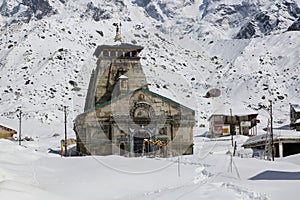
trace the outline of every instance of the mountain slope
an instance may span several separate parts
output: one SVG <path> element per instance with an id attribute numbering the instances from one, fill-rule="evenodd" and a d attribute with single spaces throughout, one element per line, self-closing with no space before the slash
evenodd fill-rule
<path id="1" fill-rule="evenodd" d="M 40 0 L 20 0 L 8 1 L 4 0 L 0 4 L 0 20 L 2 24 L 0 38 L 0 122 L 17 129 L 18 121 L 16 114 L 19 106 L 24 111 L 23 133 L 34 136 L 52 135 L 56 132 L 62 133 L 63 114 L 62 109 L 63 105 L 68 105 L 68 131 L 72 135 L 72 122 L 76 115 L 82 112 L 90 74 L 96 66 L 96 60 L 93 56 L 96 45 L 112 44 L 115 31 L 114 22 L 122 21 L 122 34 L 124 42 L 138 44 L 145 47 L 141 54 L 143 66 L 151 89 L 194 108 L 197 112 L 197 125 L 207 125 L 207 117 L 214 112 L 229 112 L 230 107 L 236 113 L 245 108 L 249 108 L 249 111 L 258 111 L 262 117 L 262 127 L 266 126 L 268 113 L 263 109 L 269 104 L 268 100 L 274 100 L 275 122 L 288 123 L 288 103 L 299 101 L 299 54 L 300 44 L 298 31 L 286 31 L 299 19 L 299 1 L 285 0 L 273 1 L 256 1 L 252 0 L 220 1 L 207 0 L 203 1 L 189 0 L 164 1 L 120 0 L 91 1 L 59 0 L 54 1 Z M 216 98 L 204 98 L 205 94 L 212 88 L 221 89 L 221 96 Z M 43 133 L 38 132 L 36 126 L 46 127 Z M 252 36 L 247 30 L 252 26 L 255 32 Z"/>

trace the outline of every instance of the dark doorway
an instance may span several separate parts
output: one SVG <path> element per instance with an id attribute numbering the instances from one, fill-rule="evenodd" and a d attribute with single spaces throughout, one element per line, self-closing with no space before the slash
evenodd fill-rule
<path id="1" fill-rule="evenodd" d="M 133 138 L 134 148 L 134 152 L 135 156 L 141 156 L 143 152 L 143 147 L 144 139 L 150 140 L 148 139 L 150 139 L 150 135 L 147 131 L 143 130 L 141 130 L 137 132 L 136 133 Z"/>
<path id="2" fill-rule="evenodd" d="M 283 143 L 283 155 L 284 157 L 287 156 L 296 154 L 300 153 L 300 143 Z"/>
<path id="3" fill-rule="evenodd" d="M 119 152 L 120 156 L 126 155 L 125 154 L 125 143 L 123 142 L 119 144 L 120 154 Z"/>

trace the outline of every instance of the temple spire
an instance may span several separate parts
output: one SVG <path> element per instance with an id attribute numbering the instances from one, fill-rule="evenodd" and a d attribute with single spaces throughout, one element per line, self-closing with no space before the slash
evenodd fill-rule
<path id="1" fill-rule="evenodd" d="M 116 26 L 116 34 L 114 40 L 116 43 L 118 41 L 122 42 L 121 31 L 121 23 L 117 24 L 119 23 L 113 23 L 113 26 Z"/>

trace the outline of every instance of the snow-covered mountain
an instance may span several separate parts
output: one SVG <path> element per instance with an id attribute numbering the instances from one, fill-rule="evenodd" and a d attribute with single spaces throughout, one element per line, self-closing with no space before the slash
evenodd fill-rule
<path id="1" fill-rule="evenodd" d="M 138 44 L 145 47 L 141 54 L 143 67 L 152 89 L 194 108 L 197 112 L 198 125 L 207 124 L 207 117 L 214 112 L 228 112 L 231 107 L 234 113 L 246 108 L 259 112 L 262 117 L 262 126 L 266 126 L 268 100 L 273 100 L 277 125 L 289 123 L 289 103 L 300 101 L 299 85 L 300 29 L 300 0 L 233 0 L 229 1 L 209 0 L 105 0 L 101 1 L 91 0 L 1 0 L 0 5 L 0 20 L 1 24 L 0 39 L 0 122 L 17 129 L 18 123 L 16 112 L 20 106 L 24 114 L 23 133 L 33 136 L 48 136 L 63 131 L 63 117 L 62 106 L 67 105 L 69 132 L 72 133 L 72 120 L 82 111 L 91 71 L 96 65 L 96 58 L 92 56 L 97 45 L 113 43 L 115 28 L 112 24 L 116 22 L 122 22 L 122 34 L 124 42 Z M 221 89 L 221 97 L 205 98 L 205 94 L 212 88 Z M 45 133 L 38 132 L 37 126 L 44 127 Z"/>

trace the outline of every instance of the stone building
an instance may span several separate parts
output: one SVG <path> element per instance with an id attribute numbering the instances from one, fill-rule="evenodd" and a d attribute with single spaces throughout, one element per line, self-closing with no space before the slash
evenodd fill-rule
<path id="1" fill-rule="evenodd" d="M 149 89 L 138 54 L 142 51 L 143 47 L 130 44 L 122 43 L 118 45 L 104 45 L 98 46 L 94 54 L 98 59 L 96 68 L 92 73 L 86 98 L 84 113 L 80 114 L 75 120 L 74 129 L 77 139 L 77 151 L 82 155 L 119 155 L 134 156 L 160 154 L 164 156 L 191 154 L 193 153 L 193 128 L 195 121 L 195 111 L 181 104 L 154 92 Z"/>
<path id="2" fill-rule="evenodd" d="M 233 115 L 223 114 L 214 114 L 210 116 L 208 120 L 209 122 L 209 132 L 211 136 L 216 137 L 224 136 L 229 135 L 245 135 L 249 136 L 256 135 L 257 133 L 257 128 L 256 126 L 259 121 L 258 119 L 257 121 L 257 113 L 252 113 L 250 114 L 237 114 Z"/>

